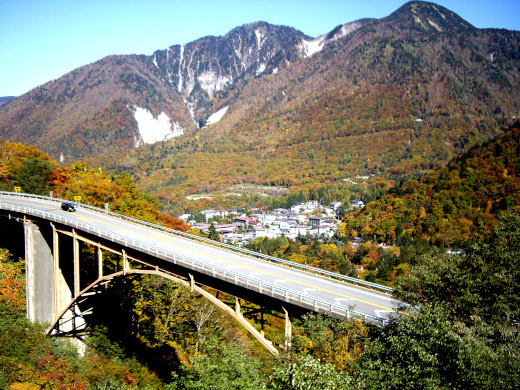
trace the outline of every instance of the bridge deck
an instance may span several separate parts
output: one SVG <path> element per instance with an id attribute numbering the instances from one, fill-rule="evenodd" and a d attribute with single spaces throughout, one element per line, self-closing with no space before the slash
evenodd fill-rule
<path id="1" fill-rule="evenodd" d="M 156 229 L 79 206 L 76 212 L 70 213 L 61 210 L 60 202 L 36 198 L 0 195 L 0 209 L 10 210 L 14 208 L 27 207 L 25 214 L 34 215 L 35 211 L 41 212 L 40 218 L 58 221 L 65 225 L 73 226 L 78 230 L 93 234 L 93 229 L 105 235 L 110 235 L 121 243 L 128 242 L 129 246 L 148 254 L 156 252 L 170 261 L 179 261 L 190 267 L 190 260 L 195 271 L 203 269 L 203 273 L 220 275 L 227 281 L 234 279 L 237 284 L 255 289 L 271 296 L 285 294 L 288 301 L 300 295 L 300 299 L 308 307 L 333 305 L 335 311 L 353 307 L 357 311 L 381 319 L 388 319 L 395 313 L 396 303 L 390 295 L 313 274 L 249 256 Z"/>

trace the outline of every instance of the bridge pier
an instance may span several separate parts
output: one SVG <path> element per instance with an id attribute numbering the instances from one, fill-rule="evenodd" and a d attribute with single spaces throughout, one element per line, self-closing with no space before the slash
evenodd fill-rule
<path id="1" fill-rule="evenodd" d="M 47 232 L 42 231 L 36 224 L 28 220 L 24 221 L 26 276 L 27 312 L 27 317 L 31 320 L 45 323 L 49 323 L 53 322 L 57 314 L 57 298 L 54 292 L 57 277 L 53 252 L 51 248 L 55 248 L 53 236 L 49 237 Z"/>
<path id="2" fill-rule="evenodd" d="M 288 311 L 283 307 L 282 308 L 285 314 L 285 341 L 284 345 L 286 352 L 291 346 L 292 330 L 292 326 L 289 315 Z"/>
<path id="3" fill-rule="evenodd" d="M 59 236 L 55 226 L 51 224 L 52 228 L 53 240 L 53 257 L 54 271 L 53 269 L 54 283 L 52 287 L 54 295 L 55 309 L 54 317 L 50 323 L 53 323 L 57 318 L 57 317 L 68 304 L 71 300 L 72 296 L 71 292 L 67 284 L 60 267 L 59 246 Z"/>
<path id="4" fill-rule="evenodd" d="M 51 324 L 55 322 L 57 317 L 72 299 L 72 294 L 63 275 L 59 262 L 59 249 L 60 245 L 58 233 L 53 225 L 37 224 L 29 220 L 24 220 L 25 252 L 27 308 L 27 317 L 31 320 Z"/>
<path id="5" fill-rule="evenodd" d="M 74 229 L 72 230 L 73 250 L 73 286 L 74 298 L 78 297 L 80 290 L 80 250 L 79 241 L 77 237 L 76 238 L 76 233 Z"/>

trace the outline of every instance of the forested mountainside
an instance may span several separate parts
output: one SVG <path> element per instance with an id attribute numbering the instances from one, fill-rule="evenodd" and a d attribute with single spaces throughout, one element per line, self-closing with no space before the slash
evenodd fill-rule
<path id="1" fill-rule="evenodd" d="M 376 201 L 369 203 L 362 209 L 345 216 L 344 221 L 346 234 L 351 237 L 361 235 L 372 238 L 376 237 L 380 242 L 391 243 L 398 243 L 400 238 L 407 237 L 422 238 L 433 244 L 441 246 L 466 245 L 491 229 L 496 223 L 497 217 L 505 213 L 520 214 L 520 131 L 518 124 L 492 140 L 474 148 L 448 163 L 444 168 L 439 168 L 423 176 L 417 180 L 407 180 Z"/>
<path id="2" fill-rule="evenodd" d="M 0 144 L 0 191 L 12 191 L 15 186 L 19 186 L 23 192 L 33 194 L 47 196 L 51 191 L 55 197 L 72 200 L 74 196 L 80 196 L 82 203 L 103 208 L 107 202 L 110 210 L 125 215 L 186 232 L 189 227 L 181 220 L 159 211 L 158 203 L 151 197 L 138 191 L 135 185 L 128 175 L 111 175 L 104 172 L 100 169 L 89 169 L 83 164 L 77 163 L 69 167 L 60 166 L 46 154 L 31 146 L 6 141 Z"/>
<path id="3" fill-rule="evenodd" d="M 425 171 L 442 164 L 477 143 L 492 137 L 519 115 L 520 99 L 514 92 L 520 85 L 520 32 L 504 30 L 477 29 L 446 8 L 428 2 L 409 2 L 386 18 L 362 20 L 340 26 L 320 37 L 313 39 L 294 29 L 260 22 L 236 28 L 222 37 L 206 37 L 183 46 L 173 46 L 149 56 L 112 56 L 83 67 L 0 106 L 0 133 L 4 138 L 38 146 L 55 158 L 65 162 L 88 157 L 91 164 L 118 172 L 125 171 L 132 175 L 139 186 L 165 202 L 179 202 L 187 194 L 228 188 L 231 184 L 252 183 L 300 186 L 335 182 L 357 174 L 402 176 Z"/>

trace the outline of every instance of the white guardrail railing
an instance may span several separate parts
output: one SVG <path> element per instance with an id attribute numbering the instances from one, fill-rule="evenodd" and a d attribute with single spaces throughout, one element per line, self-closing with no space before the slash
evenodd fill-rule
<path id="1" fill-rule="evenodd" d="M 304 307 L 317 312 L 328 313 L 342 317 L 356 317 L 383 325 L 387 324 L 390 320 L 358 311 L 346 306 L 340 305 L 319 299 L 245 275 L 206 263 L 191 257 L 169 250 L 164 249 L 81 221 L 48 211 L 25 206 L 19 206 L 0 202 L 1 209 L 28 214 L 81 229 L 97 236 L 156 257 L 212 276 L 284 301 Z M 80 207 L 170 233 L 221 247 L 295 268 L 347 282 L 359 284 L 389 292 L 393 290 L 392 288 L 296 263 L 229 245 L 157 225 L 77 202 L 71 202 Z M 0 191 L 0 195 L 7 196 L 32 198 L 58 202 L 70 202 L 62 199 L 30 194 L 5 192 Z"/>

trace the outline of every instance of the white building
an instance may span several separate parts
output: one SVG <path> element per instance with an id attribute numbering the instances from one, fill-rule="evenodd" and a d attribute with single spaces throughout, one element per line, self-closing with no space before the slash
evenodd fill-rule
<path id="1" fill-rule="evenodd" d="M 364 207 L 364 202 L 361 200 L 350 200 L 350 205 L 355 208 L 360 208 Z"/>
<path id="2" fill-rule="evenodd" d="M 256 238 L 262 237 L 266 237 L 270 239 L 279 237 L 281 234 L 280 230 L 276 229 L 270 229 L 259 227 L 258 227 L 253 230 L 249 232 Z"/>
<path id="3" fill-rule="evenodd" d="M 221 216 L 221 212 L 220 212 L 216 210 L 204 210 L 200 212 L 200 213 L 204 215 L 206 221 L 210 221 L 208 220 L 210 219 Z"/>
<path id="4" fill-rule="evenodd" d="M 337 201 L 329 203 L 329 208 L 335 211 L 337 211 L 342 205 L 342 203 Z"/>

